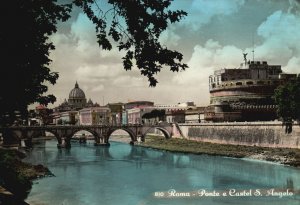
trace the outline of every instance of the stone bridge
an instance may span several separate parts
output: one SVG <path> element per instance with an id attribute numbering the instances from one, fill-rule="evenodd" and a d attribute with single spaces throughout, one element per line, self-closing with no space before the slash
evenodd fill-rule
<path id="1" fill-rule="evenodd" d="M 172 137 L 173 133 L 172 124 L 166 123 L 163 123 L 155 125 L 144 125 L 140 124 L 132 125 L 118 125 L 120 126 L 112 125 L 58 125 L 36 126 L 18 126 L 4 127 L 0 128 L 0 133 L 2 133 L 3 142 L 3 146 L 10 146 L 20 144 L 23 139 L 26 146 L 32 146 L 32 139 L 42 137 L 40 136 L 45 136 L 45 132 L 49 132 L 55 136 L 58 142 L 58 147 L 71 147 L 70 143 L 71 139 L 77 132 L 82 131 L 86 131 L 92 134 L 95 141 L 95 145 L 109 145 L 109 141 L 111 134 L 117 130 L 122 130 L 128 133 L 131 139 L 130 145 L 138 141 L 138 137 L 141 141 L 145 141 L 146 134 L 156 129 L 161 131 L 167 139 Z"/>

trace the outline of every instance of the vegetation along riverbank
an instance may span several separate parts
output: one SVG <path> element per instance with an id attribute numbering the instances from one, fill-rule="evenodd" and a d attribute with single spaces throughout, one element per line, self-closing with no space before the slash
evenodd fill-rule
<path id="1" fill-rule="evenodd" d="M 223 144 L 217 144 L 206 142 L 193 141 L 186 139 L 172 138 L 167 140 L 163 137 L 159 136 L 155 136 L 149 135 L 144 143 L 138 144 L 141 146 L 164 150 L 168 151 L 177 152 L 199 154 L 205 154 L 219 156 L 223 156 L 239 158 L 248 158 L 276 162 L 281 164 L 288 165 L 296 167 L 300 167 L 300 149 L 278 148 L 272 148 L 252 146 L 233 145 Z"/>
<path id="2" fill-rule="evenodd" d="M 10 205 L 19 204 L 27 204 L 22 201 L 26 198 L 30 191 L 33 183 L 33 180 L 41 177 L 48 176 L 52 176 L 52 174 L 47 168 L 42 165 L 32 165 L 28 163 L 22 162 L 22 159 L 26 156 L 22 151 L 8 149 L 0 148 L 0 204 L 12 204 Z"/>

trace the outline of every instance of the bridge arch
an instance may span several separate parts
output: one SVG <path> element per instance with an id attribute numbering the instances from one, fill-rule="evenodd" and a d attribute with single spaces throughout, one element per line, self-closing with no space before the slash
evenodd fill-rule
<path id="1" fill-rule="evenodd" d="M 91 129 L 85 128 L 79 128 L 81 129 L 76 129 L 72 130 L 70 137 L 71 138 L 77 133 L 81 131 L 85 131 L 91 133 L 93 136 L 96 143 L 97 139 L 101 137 L 97 132 Z"/>
<path id="2" fill-rule="evenodd" d="M 62 143 L 62 139 L 58 132 L 57 131 L 52 129 L 47 129 L 47 128 L 43 131 L 48 132 L 54 135 L 54 136 L 57 140 L 58 144 L 61 144 Z M 36 134 L 35 132 L 34 135 Z"/>
<path id="3" fill-rule="evenodd" d="M 156 129 L 162 132 L 165 138 L 168 139 L 172 137 L 172 133 L 167 130 L 166 128 L 157 126 L 154 126 L 150 127 L 143 132 L 142 137 L 142 141 L 146 140 L 145 139 L 145 137 L 149 132 L 150 130 L 155 129 Z"/>
<path id="4" fill-rule="evenodd" d="M 110 138 L 112 133 L 118 130 L 122 130 L 128 133 L 131 139 L 131 143 L 132 142 L 136 141 L 137 136 L 136 135 L 131 129 L 127 128 L 112 128 L 114 129 L 109 129 L 107 133 L 106 139 L 106 143 L 108 143 L 109 139 Z"/>
<path id="5" fill-rule="evenodd" d="M 57 138 L 59 137 L 59 135 L 57 131 L 50 129 L 46 129 L 43 131 L 48 132 L 52 134 Z M 35 132 L 34 135 L 36 134 Z"/>

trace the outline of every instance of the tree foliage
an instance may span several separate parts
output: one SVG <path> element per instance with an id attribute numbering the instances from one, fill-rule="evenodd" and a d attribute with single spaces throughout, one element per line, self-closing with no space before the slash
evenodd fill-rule
<path id="1" fill-rule="evenodd" d="M 168 9 L 171 4 L 172 0 L 107 0 L 107 4 L 111 5 L 111 9 L 105 11 L 101 6 L 97 0 L 70 0 L 65 4 L 58 4 L 56 0 L 10 0 L 5 3 L 6 7 L 2 9 L 1 16 L 1 22 L 2 28 L 0 34 L 0 41 L 2 53 L 2 64 L 0 84 L 0 124 L 9 123 L 14 119 L 16 110 L 20 112 L 22 116 L 26 114 L 28 105 L 37 102 L 46 105 L 55 101 L 54 95 L 44 95 L 47 93 L 49 84 L 55 84 L 59 74 L 51 71 L 49 67 L 51 60 L 48 53 L 55 48 L 49 38 L 50 36 L 57 31 L 57 23 L 61 21 L 65 21 L 70 18 L 70 13 L 75 6 L 80 7 L 87 16 L 94 24 L 98 43 L 101 48 L 109 50 L 113 48 L 111 41 L 115 41 L 119 50 L 123 50 L 127 52 L 123 59 L 124 70 L 131 70 L 135 63 L 142 75 L 146 76 L 149 80 L 150 86 L 155 86 L 157 83 L 155 76 L 165 66 L 169 67 L 171 71 L 185 70 L 188 66 L 182 62 L 183 57 L 181 53 L 168 49 L 160 44 L 159 39 L 161 32 L 165 30 L 170 23 L 177 22 L 187 14 L 183 11 L 172 11 Z"/>
<path id="2" fill-rule="evenodd" d="M 274 94 L 276 105 L 277 103 L 278 108 L 277 110 L 278 116 L 282 118 L 283 122 L 289 122 L 292 120 L 299 120 L 300 118 L 300 77 L 299 77 L 295 80 L 290 81 L 284 85 L 279 86 L 275 91 L 275 96 Z"/>
<path id="3" fill-rule="evenodd" d="M 159 110 L 155 109 L 150 112 L 146 113 L 141 117 L 147 119 L 157 118 L 161 120 L 162 119 L 165 117 L 165 110 Z"/>
<path id="4" fill-rule="evenodd" d="M 171 71 L 185 70 L 188 66 L 181 62 L 183 58 L 182 54 L 176 51 L 169 50 L 168 48 L 162 46 L 159 41 L 160 34 L 166 29 L 169 23 L 173 23 L 178 21 L 188 13 L 181 11 L 171 11 L 166 9 L 171 5 L 172 0 L 129 0 L 125 1 L 121 0 L 108 0 L 108 3 L 112 5 L 112 9 L 108 10 L 107 12 L 103 11 L 96 1 L 92 0 L 88 0 L 84 1 L 80 0 L 74 0 L 75 5 L 81 7 L 87 15 L 90 20 L 94 23 L 96 29 L 99 46 L 108 50 L 112 49 L 112 45 L 108 38 L 113 39 L 117 44 L 118 50 L 125 50 L 126 54 L 123 58 L 123 65 L 126 70 L 131 70 L 133 65 L 133 60 L 135 59 L 136 66 L 140 69 L 142 75 L 147 76 L 149 80 L 150 86 L 155 86 L 157 81 L 154 75 L 161 71 L 161 70 L 164 65 L 170 67 Z M 111 21 L 108 20 L 107 15 L 111 13 Z M 125 25 L 123 25 L 121 19 L 125 21 Z"/>
<path id="5" fill-rule="evenodd" d="M 56 5 L 54 1 L 31 0 L 27 1 L 15 0 L 5 2 L 6 7 L 1 10 L 1 22 L 2 28 L 0 34 L 0 43 L 2 52 L 2 64 L 0 84 L 0 123 L 3 124 L 5 122 L 11 124 L 15 117 L 15 112 L 19 111 L 21 115 L 25 115 L 27 111 L 27 105 L 36 102 L 44 104 L 55 101 L 54 95 L 43 95 L 48 89 L 44 82 L 55 84 L 59 74 L 50 71 L 49 65 L 51 61 L 49 58 L 49 52 L 54 49 L 53 44 L 48 41 L 50 35 L 56 32 L 56 25 L 58 21 L 64 21 L 68 19 L 71 9 L 70 5 Z"/>

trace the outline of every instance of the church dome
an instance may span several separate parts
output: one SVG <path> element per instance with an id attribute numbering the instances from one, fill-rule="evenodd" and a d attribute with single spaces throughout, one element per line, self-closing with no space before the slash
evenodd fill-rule
<path id="1" fill-rule="evenodd" d="M 69 99 L 85 99 L 85 94 L 82 89 L 80 89 L 77 82 L 76 81 L 75 88 L 72 89 L 69 94 Z"/>

